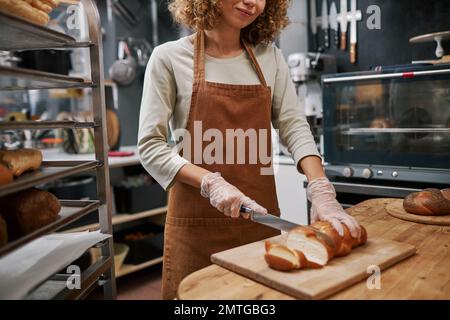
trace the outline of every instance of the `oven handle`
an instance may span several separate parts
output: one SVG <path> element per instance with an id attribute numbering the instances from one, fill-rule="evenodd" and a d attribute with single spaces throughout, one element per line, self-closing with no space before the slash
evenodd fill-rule
<path id="1" fill-rule="evenodd" d="M 384 197 L 402 198 L 411 193 L 414 192 L 422 191 L 422 189 L 407 188 L 375 185 L 370 185 L 353 183 L 337 182 L 331 181 L 331 182 L 335 188 L 336 192 L 369 195 Z"/>
<path id="2" fill-rule="evenodd" d="M 405 79 L 409 79 L 422 76 L 447 74 L 450 74 L 450 69 L 443 69 L 441 70 L 431 70 L 425 71 L 405 72 L 384 74 L 377 74 L 354 76 L 342 77 L 328 78 L 324 78 L 322 82 L 326 84 L 329 83 L 345 82 L 352 81 L 368 80 L 389 79 L 401 78 Z"/>

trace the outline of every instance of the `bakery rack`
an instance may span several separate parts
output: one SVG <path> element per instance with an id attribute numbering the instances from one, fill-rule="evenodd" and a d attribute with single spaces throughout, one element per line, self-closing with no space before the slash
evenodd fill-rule
<path id="1" fill-rule="evenodd" d="M 67 35 L 0 12 L 0 50 L 7 51 L 40 49 L 71 48 L 89 48 L 91 79 L 77 78 L 44 72 L 12 67 L 0 67 L 0 91 L 25 90 L 38 90 L 56 88 L 92 88 L 93 122 L 53 121 L 0 122 L 0 131 L 28 129 L 33 130 L 63 128 L 94 128 L 95 159 L 83 161 L 44 161 L 40 170 L 24 174 L 12 183 L 0 188 L 0 197 L 9 194 L 56 180 L 64 177 L 94 170 L 96 175 L 98 199 L 89 201 L 60 200 L 62 208 L 58 220 L 36 231 L 8 244 L 0 249 L 0 258 L 39 237 L 57 230 L 98 209 L 100 230 L 102 233 L 112 235 L 111 193 L 107 152 L 106 113 L 104 91 L 104 75 L 101 28 L 98 10 L 93 0 L 81 0 L 80 2 L 85 12 L 90 40 L 86 42 L 79 42 Z M 70 290 L 64 288 L 51 298 L 55 299 L 81 299 L 98 285 L 102 286 L 105 299 L 116 299 L 116 291 L 114 264 L 113 238 L 109 238 L 98 244 L 101 248 L 101 258 L 81 274 L 81 290 Z M 43 278 L 42 285 L 47 280 Z"/>

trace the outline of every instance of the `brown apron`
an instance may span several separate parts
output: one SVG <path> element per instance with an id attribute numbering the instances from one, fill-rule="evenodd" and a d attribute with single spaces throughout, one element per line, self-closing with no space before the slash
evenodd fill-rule
<path id="1" fill-rule="evenodd" d="M 162 290 L 163 299 L 172 299 L 176 297 L 178 286 L 182 279 L 191 273 L 211 264 L 210 259 L 211 254 L 278 235 L 278 231 L 241 218 L 233 219 L 225 216 L 211 205 L 208 199 L 202 197 L 198 189 L 183 183 L 176 182 L 170 191 L 168 209 L 165 227 L 165 233 Z M 244 46 L 262 83 L 258 85 L 237 85 L 207 82 L 205 80 L 204 45 L 204 32 L 197 32 L 194 45 L 194 79 L 190 110 L 186 129 L 191 135 L 191 150 L 194 150 L 194 121 L 201 121 L 203 132 L 210 128 L 218 129 L 224 135 L 223 155 L 226 156 L 225 129 L 255 129 L 258 133 L 262 128 L 267 131 L 266 139 L 259 140 L 258 146 L 264 142 L 266 156 L 272 157 L 271 130 L 271 90 L 267 85 L 259 65 L 250 47 L 243 41 Z M 262 164 L 258 156 L 257 162 L 249 163 L 249 143 L 245 143 L 245 164 L 230 164 L 225 158 L 222 164 L 205 164 L 203 160 L 201 164 L 194 163 L 212 172 L 220 172 L 225 179 L 268 210 L 272 214 L 279 215 L 279 211 L 274 178 L 273 174 L 261 175 L 260 169 L 270 167 L 267 163 Z M 202 151 L 207 146 L 208 142 L 202 142 Z M 236 161 L 237 142 L 234 147 Z"/>

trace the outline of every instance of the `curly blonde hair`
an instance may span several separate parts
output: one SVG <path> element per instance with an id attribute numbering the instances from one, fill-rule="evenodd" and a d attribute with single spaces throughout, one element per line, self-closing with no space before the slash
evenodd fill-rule
<path id="1" fill-rule="evenodd" d="M 267 44 L 275 40 L 281 31 L 289 24 L 289 20 L 287 16 L 287 10 L 292 0 L 267 0 L 265 8 L 262 14 L 251 24 L 242 30 L 242 38 L 251 44 L 256 45 L 262 43 Z M 213 29 L 217 19 L 221 14 L 220 0 L 170 0 L 168 8 L 176 22 L 184 25 L 196 31 L 203 30 L 209 30 Z"/>

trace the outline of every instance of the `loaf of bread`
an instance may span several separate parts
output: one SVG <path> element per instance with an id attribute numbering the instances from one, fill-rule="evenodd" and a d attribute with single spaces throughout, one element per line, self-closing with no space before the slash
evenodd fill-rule
<path id="1" fill-rule="evenodd" d="M 320 268 L 324 266 L 334 257 L 341 257 L 349 254 L 353 248 L 363 245 L 367 242 L 367 230 L 361 225 L 361 234 L 359 238 L 353 238 L 347 226 L 343 224 L 344 232 L 342 238 L 329 222 L 319 221 L 310 226 L 329 236 L 330 240 L 326 241 L 316 234 L 313 230 L 303 227 L 298 227 L 291 230 L 287 235 L 286 244 L 274 243 L 267 241 L 265 243 L 266 252 L 264 258 L 270 268 L 281 271 L 287 271 L 296 270 L 304 268 Z M 332 241 L 331 246 L 329 241 Z"/>
<path id="2" fill-rule="evenodd" d="M 20 149 L 18 150 L 0 150 L 0 163 L 7 167 L 12 172 L 15 177 L 19 176 L 23 173 L 30 170 L 37 170 L 41 166 L 42 160 L 42 154 L 39 150 L 33 149 Z"/>
<path id="3" fill-rule="evenodd" d="M 60 5 L 60 0 L 41 0 L 41 1 L 50 6 L 54 9 L 55 8 Z"/>
<path id="4" fill-rule="evenodd" d="M 450 188 L 445 188 L 447 189 L 442 189 L 441 192 L 446 199 L 450 201 Z"/>
<path id="5" fill-rule="evenodd" d="M 13 176 L 12 172 L 5 166 L 1 164 L 0 165 L 0 185 L 5 185 L 10 183 L 13 182 L 14 177 Z"/>
<path id="6" fill-rule="evenodd" d="M 58 216 L 61 206 L 57 198 L 52 194 L 46 191 L 33 188 L 0 198 L 0 207 L 4 218 L 8 226 L 9 241 L 14 240 L 30 233 L 56 220 Z"/>
<path id="7" fill-rule="evenodd" d="M 4 246 L 8 242 L 8 238 L 7 225 L 1 214 L 0 215 L 0 247 Z"/>
<path id="8" fill-rule="evenodd" d="M 370 128 L 392 128 L 393 126 L 393 124 L 391 120 L 386 118 L 380 117 L 373 119 L 370 125 Z"/>
<path id="9" fill-rule="evenodd" d="M 22 0 L 0 0 L 0 11 L 4 12 L 11 15 L 17 16 L 33 23 L 41 25 L 46 25 L 49 21 L 50 17 L 47 13 L 36 8 L 26 1 Z"/>
<path id="10" fill-rule="evenodd" d="M 431 188 L 418 192 L 415 192 L 408 195 L 404 198 L 403 203 L 403 207 L 407 212 L 418 215 L 434 216 L 443 215 L 450 215 L 450 202 L 448 193 L 447 189 L 442 190 Z"/>
<path id="11" fill-rule="evenodd" d="M 49 14 L 53 9 L 51 6 L 44 2 L 40 0 L 26 0 L 30 5 L 37 9 Z"/>

